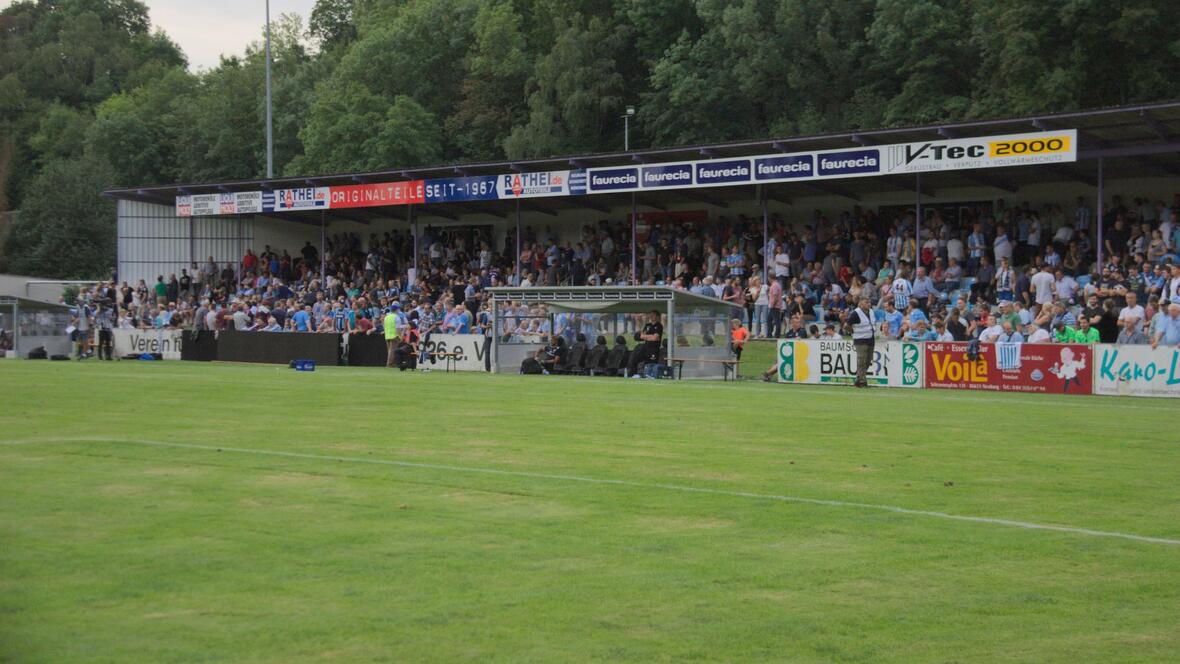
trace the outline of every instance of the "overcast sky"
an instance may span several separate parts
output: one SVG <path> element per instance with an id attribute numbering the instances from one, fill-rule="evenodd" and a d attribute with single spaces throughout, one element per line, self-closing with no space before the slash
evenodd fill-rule
<path id="1" fill-rule="evenodd" d="M 153 26 L 162 29 L 178 44 L 189 59 L 190 69 L 210 68 L 216 65 L 221 54 L 242 54 L 250 41 L 260 40 L 265 22 L 265 0 L 143 0 L 148 7 Z M 305 26 L 316 0 L 269 0 L 272 19 L 283 13 L 297 13 L 301 15 Z M 0 0 L 0 8 L 8 7 L 14 0 Z"/>

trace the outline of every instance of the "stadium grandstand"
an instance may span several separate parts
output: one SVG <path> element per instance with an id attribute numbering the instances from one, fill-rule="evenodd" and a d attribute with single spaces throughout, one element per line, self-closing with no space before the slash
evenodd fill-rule
<path id="1" fill-rule="evenodd" d="M 497 287 L 666 286 L 730 302 L 752 338 L 840 336 L 848 312 L 869 297 L 883 338 L 925 341 L 1154 341 L 1169 328 L 1168 303 L 1180 300 L 1180 223 L 1180 103 L 1167 103 L 1052 115 L 652 150 L 310 177 L 130 188 L 105 193 L 118 201 L 118 279 L 92 289 L 114 303 L 97 324 L 116 328 L 315 332 L 381 334 L 385 314 L 394 309 L 414 331 L 492 336 L 488 290 Z M 529 331 L 548 336 L 554 323 L 535 316 L 503 321 L 500 336 Z"/>

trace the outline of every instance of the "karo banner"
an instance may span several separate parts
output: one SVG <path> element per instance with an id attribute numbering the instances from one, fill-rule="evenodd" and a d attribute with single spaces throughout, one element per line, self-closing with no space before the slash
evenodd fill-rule
<path id="1" fill-rule="evenodd" d="M 1172 347 L 1152 349 L 1149 345 L 1125 345 L 1099 344 L 1094 347 L 1097 360 L 1094 369 L 1094 394 L 1103 395 L 1180 398 L 1180 349 Z"/>
<path id="2" fill-rule="evenodd" d="M 858 365 L 853 341 L 832 341 L 813 339 L 783 339 L 778 341 L 778 383 L 851 384 L 855 382 Z M 914 388 L 922 387 L 923 350 L 920 343 L 891 340 L 879 341 L 874 346 L 872 363 L 866 372 L 869 385 Z"/>
<path id="3" fill-rule="evenodd" d="M 414 203 L 422 203 L 425 199 L 423 180 L 365 184 L 329 187 L 330 193 L 329 207 L 334 209 L 341 208 L 349 208 L 404 205 Z"/>
<path id="4" fill-rule="evenodd" d="M 1091 394 L 1094 347 L 1083 344 L 1012 344 L 980 343 L 977 357 L 973 361 L 968 355 L 969 344 L 964 342 L 926 342 L 925 347 L 925 387 L 1016 392 Z"/>

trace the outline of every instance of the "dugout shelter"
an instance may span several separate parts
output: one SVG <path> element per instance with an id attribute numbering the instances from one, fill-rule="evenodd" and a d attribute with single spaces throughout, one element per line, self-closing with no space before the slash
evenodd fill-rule
<path id="1" fill-rule="evenodd" d="M 642 328 L 644 316 L 653 311 L 660 313 L 665 332 L 665 363 L 676 368 L 676 376 L 686 378 L 724 378 L 731 372 L 730 319 L 741 317 L 741 307 L 722 300 L 666 287 L 603 286 L 588 287 L 490 288 L 493 322 L 492 369 L 498 373 L 517 373 L 525 357 L 531 357 L 544 346 L 544 337 L 550 334 L 563 337 L 571 345 L 581 333 L 590 345 L 601 335 L 612 345 L 616 336 L 624 336 L 632 350 L 637 344 L 633 335 Z"/>

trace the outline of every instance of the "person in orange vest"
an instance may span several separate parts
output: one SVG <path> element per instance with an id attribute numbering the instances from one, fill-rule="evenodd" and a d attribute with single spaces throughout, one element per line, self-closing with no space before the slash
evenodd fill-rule
<path id="1" fill-rule="evenodd" d="M 743 326 L 740 319 L 735 318 L 731 320 L 731 349 L 735 356 L 735 359 L 740 360 L 743 349 L 749 337 L 749 330 Z"/>

